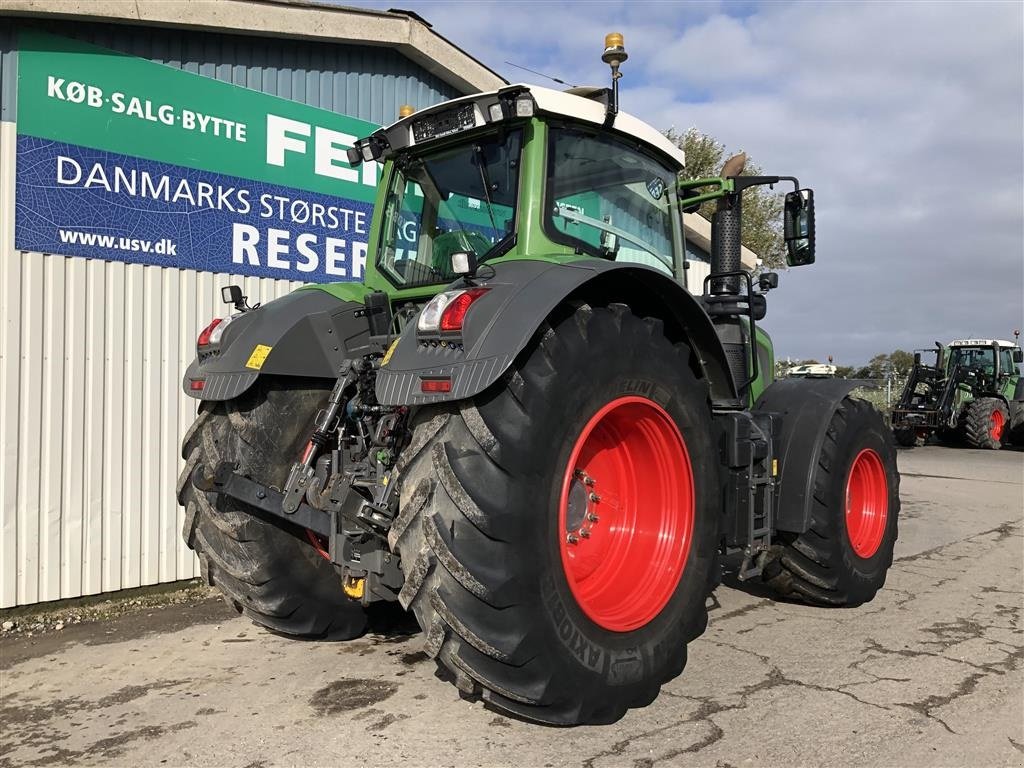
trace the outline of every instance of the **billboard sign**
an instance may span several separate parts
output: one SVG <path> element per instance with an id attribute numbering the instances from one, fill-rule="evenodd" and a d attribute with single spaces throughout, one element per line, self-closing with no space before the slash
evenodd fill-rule
<path id="1" fill-rule="evenodd" d="M 26 29 L 19 38 L 15 244 L 17 249 L 198 270 L 317 282 L 362 279 L 371 214 L 380 168 L 375 162 L 351 168 L 344 151 L 377 125 L 63 37 Z"/>

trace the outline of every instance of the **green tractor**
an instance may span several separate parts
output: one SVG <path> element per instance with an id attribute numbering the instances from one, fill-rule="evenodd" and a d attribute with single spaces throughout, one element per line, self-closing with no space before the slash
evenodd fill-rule
<path id="1" fill-rule="evenodd" d="M 223 292 L 239 312 L 204 329 L 182 385 L 200 403 L 197 420 L 185 436 L 178 499 L 185 508 L 184 538 L 198 555 L 204 576 L 236 609 L 270 630 L 292 636 L 344 639 L 365 631 L 367 605 L 394 600 L 416 615 L 428 653 L 460 691 L 522 718 L 552 724 L 606 723 L 654 700 L 663 684 L 682 673 L 690 643 L 706 629 L 708 599 L 730 554 L 742 580 L 755 580 L 784 597 L 823 606 L 856 606 L 874 598 L 892 561 L 900 502 L 893 436 L 873 407 L 850 396 L 854 383 L 829 379 L 773 380 L 773 344 L 760 325 L 775 274 L 752 278 L 740 265 L 743 190 L 754 185 L 793 184 L 785 199 L 785 234 L 791 266 L 814 262 L 813 194 L 791 177 L 741 177 L 741 160 L 730 161 L 719 178 L 684 180 L 684 154 L 658 131 L 618 109 L 618 65 L 626 58 L 620 36 L 608 37 L 604 59 L 613 69 L 612 88 L 560 91 L 519 84 L 414 112 L 357 143 L 348 161 L 383 163 L 363 282 L 309 286 L 252 310 L 234 285 Z M 687 292 L 683 211 L 714 199 L 711 273 L 700 296 Z"/>
<path id="2" fill-rule="evenodd" d="M 936 342 L 935 349 L 915 351 L 914 364 L 900 398 L 892 412 L 892 426 L 897 443 L 909 447 L 934 435 L 948 442 L 959 441 L 973 448 L 998 449 L 1007 441 L 1024 445 L 1024 381 L 1017 367 L 1024 359 L 1024 352 L 1016 342 L 991 339 L 961 339 L 944 346 Z M 922 363 L 922 354 L 934 353 L 933 364 Z"/>

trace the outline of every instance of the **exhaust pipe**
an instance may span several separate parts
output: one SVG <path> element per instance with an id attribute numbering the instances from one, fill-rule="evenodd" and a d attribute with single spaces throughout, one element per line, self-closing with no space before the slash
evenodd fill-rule
<path id="1" fill-rule="evenodd" d="M 740 290 L 740 276 L 715 277 L 724 273 L 741 271 L 742 198 L 738 193 L 721 198 L 711 220 L 711 235 L 710 290 L 713 295 L 737 295 Z"/>

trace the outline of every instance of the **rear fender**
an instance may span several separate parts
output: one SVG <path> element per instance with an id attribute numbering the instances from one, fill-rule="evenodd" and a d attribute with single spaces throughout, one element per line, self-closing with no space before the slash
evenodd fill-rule
<path id="1" fill-rule="evenodd" d="M 336 379 L 342 360 L 367 354 L 370 350 L 368 324 L 362 313 L 364 304 L 354 301 L 344 301 L 324 291 L 301 289 L 236 317 L 225 330 L 219 346 L 201 352 L 188 368 L 183 380 L 184 392 L 193 398 L 205 400 L 227 400 L 237 397 L 250 388 L 260 375 L 277 375 Z M 196 381 L 203 381 L 202 389 L 192 389 Z"/>
<path id="2" fill-rule="evenodd" d="M 640 265 L 586 259 L 570 263 L 530 260 L 516 260 L 484 265 L 474 283 L 491 289 L 473 304 L 466 316 L 461 340 L 432 345 L 418 340 L 414 322 L 403 333 L 377 377 L 376 391 L 379 402 L 389 405 L 414 405 L 460 400 L 477 395 L 499 379 L 553 311 L 565 301 L 623 302 L 645 315 L 661 317 L 672 340 L 687 340 L 692 347 L 698 372 L 708 379 L 713 400 L 735 401 L 735 389 L 722 347 L 712 324 L 699 302 L 677 283 L 656 270 Z M 451 391 L 446 393 L 421 393 L 422 378 L 451 377 Z"/>
<path id="3" fill-rule="evenodd" d="M 834 379 L 781 379 L 770 385 L 754 406 L 756 411 L 776 413 L 781 416 L 781 434 L 776 443 L 776 455 L 779 461 L 779 483 L 777 495 L 776 529 L 800 534 L 810 527 L 813 496 L 813 466 L 817 462 L 831 418 L 842 400 L 855 388 L 863 386 L 863 382 Z"/>

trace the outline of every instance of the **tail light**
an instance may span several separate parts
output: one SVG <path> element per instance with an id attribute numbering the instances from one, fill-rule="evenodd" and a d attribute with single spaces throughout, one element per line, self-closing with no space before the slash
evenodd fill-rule
<path id="1" fill-rule="evenodd" d="M 226 328 L 233 320 L 237 316 L 233 315 L 225 318 L 216 318 L 209 323 L 200 333 L 197 340 L 197 346 L 202 347 L 219 344 Z"/>
<path id="2" fill-rule="evenodd" d="M 421 378 L 421 392 L 426 393 L 447 393 L 451 391 L 452 383 L 450 377 L 438 377 L 434 378 Z"/>
<path id="3" fill-rule="evenodd" d="M 222 322 L 223 318 L 214 318 L 200 333 L 197 340 L 197 345 L 201 347 L 208 346 L 211 344 L 211 338 L 214 331 Z"/>
<path id="4" fill-rule="evenodd" d="M 471 288 L 445 292 L 437 295 L 423 308 L 417 323 L 417 327 L 420 332 L 430 333 L 443 332 L 457 332 L 462 330 L 466 314 L 473 303 L 486 293 L 490 289 L 483 287 Z"/>

